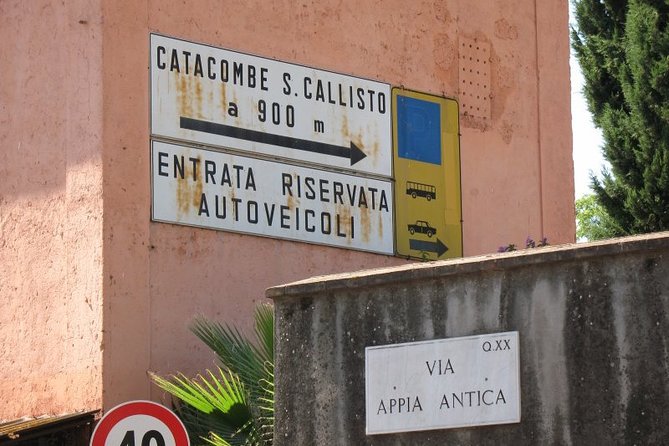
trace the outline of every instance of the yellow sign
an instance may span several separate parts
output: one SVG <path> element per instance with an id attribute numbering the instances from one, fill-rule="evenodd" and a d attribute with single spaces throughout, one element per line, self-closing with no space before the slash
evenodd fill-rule
<path id="1" fill-rule="evenodd" d="M 392 94 L 393 126 L 393 148 L 395 189 L 396 251 L 398 256 L 432 260 L 459 257 L 463 256 L 458 107 L 455 100 L 398 88 L 394 88 Z"/>

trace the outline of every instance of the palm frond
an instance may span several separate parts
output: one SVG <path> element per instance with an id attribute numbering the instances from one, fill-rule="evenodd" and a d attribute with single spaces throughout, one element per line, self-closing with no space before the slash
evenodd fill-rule
<path id="1" fill-rule="evenodd" d="M 242 428 L 234 427 L 216 417 L 208 416 L 199 411 L 191 406 L 182 403 L 176 405 L 175 411 L 186 427 L 193 446 L 196 440 L 200 440 L 200 445 L 206 444 L 214 433 L 224 438 L 232 440 L 223 444 L 227 446 L 242 446 L 246 444 L 247 433 L 244 432 L 245 423 Z"/>
<path id="2" fill-rule="evenodd" d="M 273 364 L 274 340 L 274 320 L 273 307 L 269 305 L 261 305 L 256 307 L 255 316 L 255 331 L 257 338 L 259 341 L 259 346 L 263 351 L 263 359 L 265 362 L 269 361 Z"/>
<path id="3" fill-rule="evenodd" d="M 154 374 L 150 376 L 158 386 L 182 402 L 178 407 L 179 414 L 190 432 L 199 437 L 207 435 L 212 431 L 223 433 L 227 436 L 241 434 L 251 418 L 251 414 L 243 385 L 237 376 L 231 373 L 227 373 L 218 368 L 218 376 L 207 370 L 208 376 L 199 375 L 193 379 L 189 378 L 182 374 L 172 375 L 170 379 L 166 379 Z"/>
<path id="4" fill-rule="evenodd" d="M 257 343 L 252 343 L 243 336 L 237 328 L 210 321 L 202 317 L 195 318 L 190 328 L 192 332 L 216 354 L 220 363 L 217 374 L 209 371 L 192 379 L 180 373 L 166 379 L 154 374 L 150 376 L 158 386 L 177 398 L 176 410 L 193 439 L 198 437 L 208 445 L 219 446 L 254 446 L 271 445 L 273 441 L 274 413 L 274 321 L 273 308 L 268 305 L 259 305 L 255 312 L 255 332 Z"/>
<path id="5" fill-rule="evenodd" d="M 196 318 L 191 326 L 191 331 L 210 348 L 214 351 L 223 367 L 238 375 L 253 399 L 264 394 L 260 381 L 268 379 L 267 364 L 271 364 L 271 372 L 273 370 L 274 323 L 272 306 L 267 305 L 261 305 L 256 308 L 255 317 L 255 332 L 259 342 L 257 346 L 244 337 L 238 329 L 207 320 L 201 317 Z"/>

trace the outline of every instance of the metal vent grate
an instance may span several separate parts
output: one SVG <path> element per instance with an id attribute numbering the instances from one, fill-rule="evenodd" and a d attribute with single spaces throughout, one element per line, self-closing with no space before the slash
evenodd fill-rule
<path id="1" fill-rule="evenodd" d="M 459 51 L 459 90 L 460 110 L 463 115 L 479 118 L 490 119 L 491 112 L 490 75 L 490 56 L 491 52 L 490 43 L 475 39 L 460 38 Z"/>

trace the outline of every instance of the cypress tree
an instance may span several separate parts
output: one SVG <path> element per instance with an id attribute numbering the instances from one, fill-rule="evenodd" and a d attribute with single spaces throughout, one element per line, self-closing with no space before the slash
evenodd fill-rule
<path id="1" fill-rule="evenodd" d="M 619 235 L 669 230 L 669 5 L 663 0 L 574 0 L 576 27 L 572 31 L 572 44 L 582 69 L 585 81 L 584 93 L 595 125 L 602 129 L 604 158 L 611 164 L 611 171 L 604 171 L 601 178 L 592 177 L 592 187 L 598 201 L 619 228 Z"/>

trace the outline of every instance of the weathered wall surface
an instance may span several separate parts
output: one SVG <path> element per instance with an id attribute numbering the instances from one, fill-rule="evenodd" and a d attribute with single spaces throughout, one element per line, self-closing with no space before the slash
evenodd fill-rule
<path id="1" fill-rule="evenodd" d="M 112 1 L 105 3 L 105 50 L 104 54 L 105 118 L 105 297 L 104 408 L 132 398 L 162 398 L 163 394 L 150 383 L 146 371 L 193 373 L 214 365 L 213 356 L 186 328 L 196 314 L 200 314 L 250 330 L 254 305 L 263 299 L 264 290 L 271 285 L 314 275 L 377 266 L 402 264 L 404 260 L 391 257 L 237 234 L 150 222 L 149 81 L 147 67 L 149 60 L 149 32 L 157 32 L 194 41 L 361 75 L 371 75 L 347 64 L 333 65 L 333 58 L 324 58 L 322 48 L 325 37 L 312 38 L 323 18 L 317 22 L 300 18 L 305 7 L 296 8 L 292 2 L 264 2 L 224 3 L 213 1 L 193 3 L 165 2 Z M 323 3 L 305 9 L 328 9 Z"/>
<path id="2" fill-rule="evenodd" d="M 357 76 L 456 98 L 461 102 L 462 187 L 465 255 L 493 252 L 499 245 L 545 235 L 554 243 L 573 241 L 574 231 L 568 69 L 567 0 L 521 0 L 488 4 L 460 0 L 339 2 L 336 6 L 326 1 L 190 1 L 82 0 L 57 5 L 46 1 L 0 3 L 1 60 L 8 61 L 0 86 L 0 229 L 0 290 L 0 395 L 13 403 L 2 407 L 0 418 L 99 407 L 110 407 L 124 400 L 161 397 L 147 378 L 146 371 L 190 373 L 212 364 L 212 357 L 186 329 L 196 313 L 249 328 L 253 308 L 268 286 L 315 275 L 406 263 L 403 259 L 326 247 L 150 222 L 151 191 L 149 149 L 149 36 L 151 32 Z"/>
<path id="3" fill-rule="evenodd" d="M 524 0 L 487 5 L 456 0 L 414 2 L 390 1 L 356 2 L 347 0 L 334 6 L 327 2 L 197 2 L 149 2 L 123 1 L 105 2 L 104 66 L 105 106 L 105 330 L 105 403 L 107 407 L 130 397 L 159 396 L 146 379 L 146 370 L 193 372 L 212 362 L 211 356 L 187 330 L 187 323 L 198 313 L 249 328 L 252 309 L 268 286 L 314 275 L 405 263 L 401 259 L 358 252 L 150 222 L 148 89 L 148 34 L 153 32 L 281 60 L 378 80 L 460 99 L 461 109 L 464 252 L 469 255 L 495 251 L 499 245 L 545 235 L 554 243 L 573 241 L 574 231 L 568 69 L 567 2 L 562 0 L 547 2 Z M 487 49 L 487 58 L 476 53 Z"/>
<path id="4" fill-rule="evenodd" d="M 101 123 L 102 117 L 101 72 L 102 49 L 100 8 L 93 2 L 76 0 L 65 2 L 37 1 L 0 1 L 0 58 L 2 66 L 0 81 L 0 420 L 32 415 L 55 414 L 100 408 L 101 403 L 102 321 L 102 208 Z"/>
<path id="5" fill-rule="evenodd" d="M 368 444 L 372 445 L 513 444 L 665 444 L 669 438 L 665 415 L 669 407 L 669 356 L 669 234 L 663 233 L 594 244 L 548 248 L 447 262 L 407 266 L 316 278 L 268 290 L 268 296 L 274 298 L 277 327 L 276 360 L 276 445 Z M 500 332 L 518 330 L 520 342 L 521 423 L 509 425 L 365 436 L 365 347 L 406 342 Z"/>

